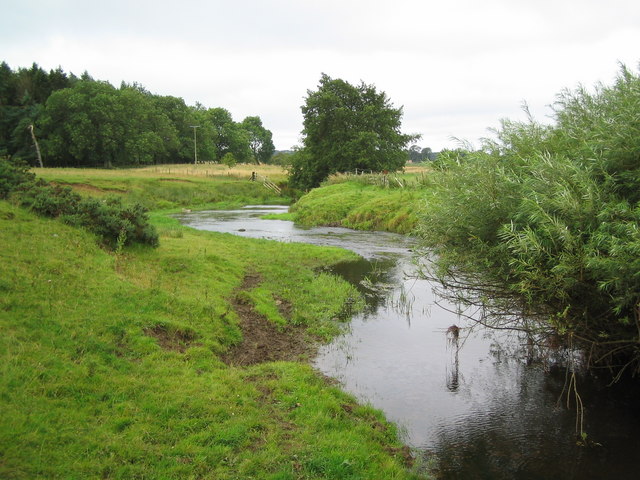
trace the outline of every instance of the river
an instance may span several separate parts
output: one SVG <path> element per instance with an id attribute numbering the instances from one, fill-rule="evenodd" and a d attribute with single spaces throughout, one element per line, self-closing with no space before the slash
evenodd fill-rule
<path id="1" fill-rule="evenodd" d="M 364 257 L 361 262 L 339 268 L 335 271 L 358 286 L 368 300 L 368 307 L 352 319 L 345 333 L 321 348 L 313 364 L 319 371 L 338 380 L 346 391 L 379 409 L 400 428 L 405 442 L 410 445 L 437 479 L 637 479 L 640 465 L 640 411 L 636 396 L 619 387 L 605 389 L 589 376 L 579 375 L 579 387 L 585 409 L 584 428 L 591 446 L 579 446 L 576 441 L 576 411 L 559 401 L 565 381 L 565 370 L 529 362 L 522 346 L 524 339 L 513 333 L 483 329 L 467 317 L 475 313 L 467 311 L 461 316 L 455 306 L 437 294 L 438 286 L 417 277 L 412 254 L 415 245 L 409 237 L 379 232 L 362 232 L 341 228 L 298 228 L 292 222 L 260 219 L 262 214 L 285 212 L 287 207 L 250 206 L 239 210 L 195 212 L 177 216 L 183 224 L 199 229 L 288 242 L 301 242 L 349 248 Z M 452 325 L 459 329 L 457 339 L 452 336 Z"/>

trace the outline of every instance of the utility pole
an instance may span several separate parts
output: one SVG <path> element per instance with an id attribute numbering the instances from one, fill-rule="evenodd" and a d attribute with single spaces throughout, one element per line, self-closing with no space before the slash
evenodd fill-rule
<path id="1" fill-rule="evenodd" d="M 194 129 L 194 165 L 197 164 L 197 138 L 196 129 L 200 127 L 201 126 L 195 125 L 191 125 L 190 127 Z"/>

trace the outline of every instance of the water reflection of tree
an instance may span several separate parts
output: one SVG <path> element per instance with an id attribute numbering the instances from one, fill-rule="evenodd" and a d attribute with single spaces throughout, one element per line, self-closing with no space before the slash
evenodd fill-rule
<path id="1" fill-rule="evenodd" d="M 390 257 L 385 258 L 367 259 L 362 258 L 358 260 L 340 263 L 331 267 L 330 271 L 354 285 L 364 298 L 366 303 L 366 307 L 365 314 L 375 312 L 381 307 L 386 305 L 397 285 L 396 272 L 395 268 L 398 264 L 398 258 Z"/>
<path id="2" fill-rule="evenodd" d="M 576 366 L 576 350 L 565 338 L 561 338 L 548 321 L 554 314 L 542 305 L 534 310 L 525 300 L 506 291 L 504 285 L 467 275 L 463 272 L 448 272 L 444 275 L 436 275 L 429 270 L 431 264 L 425 263 L 418 266 L 417 275 L 430 281 L 439 307 L 451 312 L 468 321 L 469 324 L 497 331 L 512 332 L 517 335 L 517 341 L 512 344 L 510 353 L 506 344 L 501 347 L 506 353 L 523 358 L 529 364 L 538 363 L 551 365 L 564 364 L 569 360 Z"/>
<path id="3" fill-rule="evenodd" d="M 448 328 L 446 333 L 447 339 L 447 345 L 452 351 L 452 358 L 451 365 L 447 365 L 446 383 L 448 391 L 457 392 L 460 384 L 459 371 L 460 330 L 458 326 L 454 324 Z"/>
<path id="4" fill-rule="evenodd" d="M 575 432 L 582 444 L 587 445 L 590 441 L 584 428 L 585 422 L 585 411 L 578 383 L 578 374 L 585 372 L 588 359 L 584 352 L 575 346 L 571 335 L 560 336 L 548 320 L 553 317 L 551 312 L 543 307 L 533 310 L 525 300 L 507 292 L 503 285 L 480 279 L 476 276 L 467 276 L 462 272 L 451 272 L 437 277 L 422 266 L 418 271 L 420 276 L 431 281 L 439 306 L 469 321 L 471 328 L 483 327 L 493 331 L 508 332 L 516 338 L 491 345 L 495 353 L 523 361 L 526 365 L 541 364 L 546 370 L 560 366 L 565 368 L 565 383 L 555 402 L 562 404 L 575 413 Z M 447 372 L 447 388 L 451 391 L 456 391 L 459 387 L 459 329 L 454 325 L 447 331 L 448 341 L 453 348 L 453 359 L 451 367 Z"/>
<path id="5" fill-rule="evenodd" d="M 578 447 L 569 432 L 573 430 L 574 417 L 567 410 L 551 408 L 564 383 L 564 372 L 560 369 L 554 369 L 550 372 L 520 364 L 521 368 L 517 380 L 516 388 L 508 391 L 499 389 L 489 391 L 491 397 L 484 404 L 487 410 L 480 408 L 473 414 L 466 416 L 464 420 L 452 419 L 451 423 L 442 426 L 434 446 L 424 451 L 424 459 L 431 467 L 433 476 L 438 479 L 552 479 L 556 478 L 573 479 L 629 478 L 630 459 L 610 468 L 603 460 L 605 454 L 610 456 L 613 452 Z M 620 476 L 609 476 L 616 468 Z"/>

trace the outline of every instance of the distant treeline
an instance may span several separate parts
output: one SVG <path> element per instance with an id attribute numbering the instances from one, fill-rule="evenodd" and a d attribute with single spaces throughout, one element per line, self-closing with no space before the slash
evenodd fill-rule
<path id="1" fill-rule="evenodd" d="M 79 77 L 66 73 L 60 68 L 47 72 L 34 63 L 31 67 L 12 70 L 5 61 L 0 66 L 0 157 L 25 161 L 32 165 L 39 165 L 39 149 L 44 166 L 69 166 L 74 167 L 99 166 L 107 167 L 170 163 L 188 163 L 209 161 L 229 163 L 242 162 L 268 163 L 275 151 L 271 132 L 265 128 L 259 116 L 250 116 L 236 123 L 225 108 L 206 108 L 199 104 L 187 106 L 182 98 L 152 94 L 141 85 L 122 83 L 118 89 L 105 81 L 95 80 L 86 72 Z"/>
<path id="2" fill-rule="evenodd" d="M 408 158 L 407 162 L 418 163 L 436 160 L 438 156 L 438 152 L 433 152 L 431 148 L 427 147 L 423 148 L 419 146 L 414 144 L 409 147 L 405 152 L 406 152 Z"/>

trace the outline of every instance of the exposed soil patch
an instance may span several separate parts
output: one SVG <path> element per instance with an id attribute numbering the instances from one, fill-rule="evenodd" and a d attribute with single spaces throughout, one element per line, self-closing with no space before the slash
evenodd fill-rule
<path id="1" fill-rule="evenodd" d="M 223 359 L 228 365 L 246 366 L 276 360 L 299 360 L 307 357 L 316 350 L 312 342 L 305 341 L 303 328 L 289 326 L 287 330 L 281 331 L 274 325 L 253 310 L 252 306 L 243 301 L 243 295 L 235 295 L 232 304 L 240 318 L 243 335 L 243 342 L 229 350 Z M 269 382 L 280 378 L 274 372 L 257 375 L 246 375 L 245 380 L 254 384 L 259 393 L 258 400 L 269 408 L 275 404 L 274 391 Z M 357 403 L 342 403 L 341 407 L 345 415 L 367 423 L 375 430 L 388 434 L 388 426 L 373 416 L 356 413 L 358 409 Z M 408 469 L 414 465 L 414 458 L 409 447 L 405 445 L 395 446 L 384 442 L 383 447 L 388 454 L 402 462 Z M 280 428 L 285 433 L 282 437 L 282 447 L 286 449 L 291 437 L 287 432 L 297 430 L 296 425 L 284 419 L 281 408 L 272 408 L 273 417 L 278 420 Z M 261 282 L 260 275 L 250 274 L 245 277 L 242 286 L 238 288 L 238 293 L 256 287 Z M 292 307 L 286 300 L 279 298 L 275 301 L 281 313 L 287 319 Z M 340 383 L 332 378 L 316 372 L 328 386 L 336 386 Z M 296 462 L 292 466 L 297 470 L 301 469 L 302 465 Z M 259 448 L 263 443 L 257 442 L 249 448 Z M 297 404 L 290 408 L 296 408 L 301 405 Z"/>
<path id="2" fill-rule="evenodd" d="M 169 330 L 163 325 L 155 325 L 157 326 L 149 327 L 144 329 L 145 334 L 156 339 L 159 346 L 165 350 L 174 351 L 184 353 L 188 348 L 194 344 L 195 336 L 193 332 L 178 330 Z"/>
<path id="3" fill-rule="evenodd" d="M 304 328 L 290 325 L 283 327 L 275 325 L 254 310 L 253 305 L 249 304 L 241 295 L 235 295 L 231 303 L 240 319 L 240 327 L 242 331 L 243 339 L 241 343 L 232 347 L 222 356 L 222 360 L 229 365 L 238 366 L 246 366 L 273 361 L 299 361 L 307 358 L 315 351 L 316 347 L 306 339 Z M 259 284 L 261 280 L 258 274 L 248 274 L 238 291 L 249 290 Z M 287 319 L 292 306 L 287 302 L 280 299 L 276 301 L 282 315 Z"/>
<path id="4" fill-rule="evenodd" d="M 239 290 L 249 290 L 254 288 L 258 286 L 261 282 L 261 278 L 259 274 L 255 273 L 248 273 L 243 280 L 243 284 L 239 288 Z"/>
<path id="5" fill-rule="evenodd" d="M 53 184 L 61 186 L 66 186 L 70 187 L 74 190 L 80 192 L 103 193 L 127 193 L 127 191 L 120 188 L 103 188 L 92 185 L 80 183 L 78 183 L 50 182 Z"/>
<path id="6" fill-rule="evenodd" d="M 276 298 L 276 305 L 279 311 L 279 312 L 284 318 L 289 319 L 291 318 L 291 314 L 293 309 L 292 304 L 288 301 L 284 299 L 280 298 Z"/>
<path id="7" fill-rule="evenodd" d="M 184 179 L 170 178 L 160 178 L 159 181 L 164 182 L 169 182 L 188 183 L 194 183 L 193 181 Z"/>

